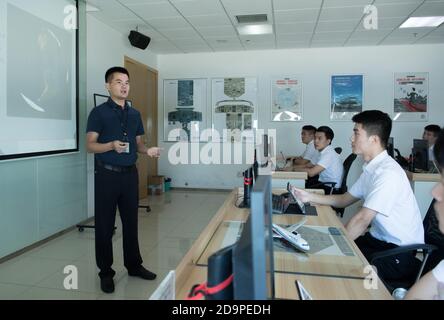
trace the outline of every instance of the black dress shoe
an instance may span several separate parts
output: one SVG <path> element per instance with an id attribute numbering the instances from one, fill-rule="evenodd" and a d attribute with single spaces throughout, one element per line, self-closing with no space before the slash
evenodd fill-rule
<path id="1" fill-rule="evenodd" d="M 105 278 L 101 278 L 100 281 L 101 290 L 106 293 L 113 293 L 115 289 L 113 278 L 109 277 L 103 277 Z"/>
<path id="2" fill-rule="evenodd" d="M 139 277 L 146 280 L 153 280 L 156 278 L 156 274 L 152 272 L 151 272 L 142 266 L 141 265 L 138 269 L 134 270 L 128 271 L 128 274 L 131 276 Z"/>

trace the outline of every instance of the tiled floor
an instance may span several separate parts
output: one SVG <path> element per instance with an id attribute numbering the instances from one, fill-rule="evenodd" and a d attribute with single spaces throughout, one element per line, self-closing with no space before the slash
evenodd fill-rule
<path id="1" fill-rule="evenodd" d="M 80 232 L 76 229 L 64 235 L 9 261 L 0 264 L 0 299 L 86 299 L 90 300 L 101 299 L 147 299 L 160 283 L 170 270 L 174 269 L 207 224 L 228 196 L 228 192 L 198 191 L 183 191 L 173 190 L 161 196 L 149 197 L 148 201 L 152 210 L 149 214 L 143 208 L 139 212 L 139 240 L 141 253 L 144 260 L 144 266 L 158 274 L 156 281 L 148 281 L 128 276 L 123 264 L 122 239 L 120 219 L 116 219 L 117 231 L 113 238 L 114 248 L 114 261 L 113 268 L 116 272 L 115 281 L 116 289 L 113 294 L 104 294 L 101 290 L 95 262 L 94 231 L 90 229 Z M 69 273 L 64 273 L 65 266 L 76 265 L 78 272 L 78 290 L 64 290 L 64 282 Z M 146 204 L 148 200 L 142 200 L 140 204 Z"/>

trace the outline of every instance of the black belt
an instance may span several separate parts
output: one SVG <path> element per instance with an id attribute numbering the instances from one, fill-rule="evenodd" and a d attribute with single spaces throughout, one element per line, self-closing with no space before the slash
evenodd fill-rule
<path id="1" fill-rule="evenodd" d="M 99 166 L 111 171 L 122 173 L 129 172 L 133 171 L 136 167 L 135 165 L 127 166 L 118 166 L 114 165 L 106 164 L 101 161 L 96 159 L 96 162 Z"/>

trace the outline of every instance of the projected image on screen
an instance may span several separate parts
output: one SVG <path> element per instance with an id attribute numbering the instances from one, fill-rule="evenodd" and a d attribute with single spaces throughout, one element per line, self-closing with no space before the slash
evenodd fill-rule
<path id="1" fill-rule="evenodd" d="M 77 76 L 77 0 L 0 0 L 0 160 L 39 156 L 78 151 L 78 135 Z M 69 24 L 72 20 L 76 25 Z"/>
<path id="2" fill-rule="evenodd" d="M 72 60 L 71 35 L 67 32 L 8 3 L 7 39 L 7 84 L 8 88 L 7 105 L 7 116 L 55 119 L 72 119 L 70 102 L 71 94 L 70 84 L 73 76 L 70 71 L 70 66 L 68 62 Z M 34 59 L 29 59 L 29 52 L 35 53 Z M 23 76 L 24 69 L 27 77 L 30 81 L 24 81 Z M 24 25 L 23 21 L 28 21 Z"/>

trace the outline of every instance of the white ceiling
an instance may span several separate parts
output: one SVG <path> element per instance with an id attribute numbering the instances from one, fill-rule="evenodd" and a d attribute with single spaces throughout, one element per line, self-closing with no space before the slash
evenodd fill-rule
<path id="1" fill-rule="evenodd" d="M 88 13 L 125 35 L 138 27 L 138 31 L 151 37 L 149 49 L 159 54 L 269 49 L 379 45 L 444 43 L 444 24 L 436 28 L 397 29 L 410 16 L 444 16 L 444 0 L 86 0 L 101 11 Z M 240 36 L 236 28 L 237 23 L 235 15 L 266 14 L 273 25 L 274 33 L 268 35 Z M 363 25 L 364 7 L 368 4 L 373 4 L 378 9 L 378 30 L 366 30 Z"/>

